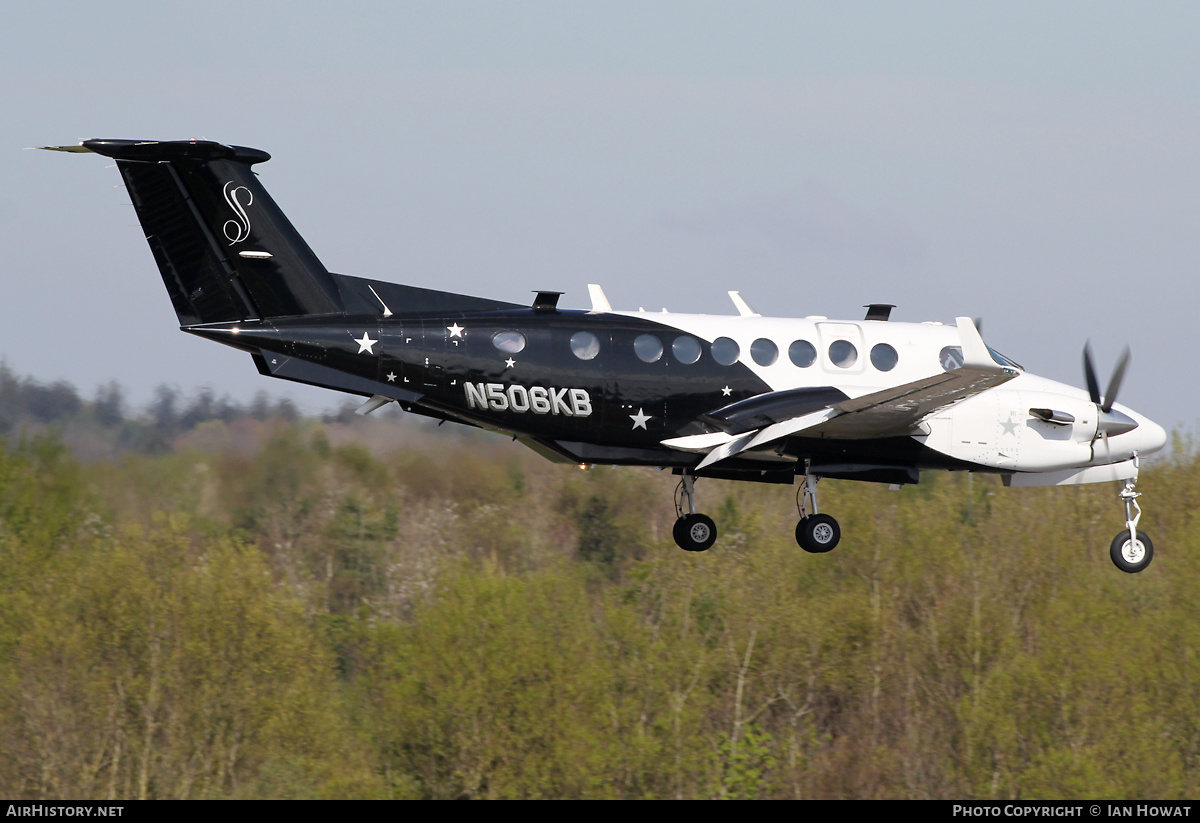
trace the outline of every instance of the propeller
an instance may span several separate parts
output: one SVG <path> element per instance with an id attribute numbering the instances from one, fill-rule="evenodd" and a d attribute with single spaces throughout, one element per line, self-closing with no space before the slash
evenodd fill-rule
<path id="1" fill-rule="evenodd" d="M 1130 360 L 1130 348 L 1126 346 L 1115 367 L 1104 396 L 1100 396 L 1099 383 L 1095 371 L 1089 342 L 1085 346 L 1083 353 L 1084 372 L 1090 399 L 1098 407 L 1098 423 L 1096 437 L 1114 436 L 1131 431 L 1137 427 L 1137 422 L 1124 413 L 1112 409 Z"/>

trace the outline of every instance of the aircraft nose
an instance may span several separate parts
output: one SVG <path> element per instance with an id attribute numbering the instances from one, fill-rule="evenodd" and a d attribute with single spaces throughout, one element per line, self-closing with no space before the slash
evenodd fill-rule
<path id="1" fill-rule="evenodd" d="M 1130 456 L 1135 452 L 1143 456 L 1158 451 L 1164 447 L 1167 441 L 1167 434 L 1164 428 L 1140 413 L 1120 404 L 1115 404 L 1108 413 L 1100 411 L 1098 428 L 1112 439 L 1118 450 Z"/>
<path id="2" fill-rule="evenodd" d="M 1165 446 L 1167 439 L 1167 435 L 1164 428 L 1151 420 L 1143 418 L 1139 423 L 1138 427 L 1132 434 L 1139 439 L 1139 454 L 1145 454 L 1156 452 Z"/>

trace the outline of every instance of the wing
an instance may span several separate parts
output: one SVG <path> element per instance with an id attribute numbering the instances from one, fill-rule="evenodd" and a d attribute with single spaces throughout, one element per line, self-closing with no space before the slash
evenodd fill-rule
<path id="1" fill-rule="evenodd" d="M 1016 370 L 1000 365 L 992 357 L 970 318 L 961 317 L 957 319 L 964 356 L 964 364 L 961 368 L 855 398 L 847 399 L 745 432 L 737 433 L 725 431 L 692 435 L 661 441 L 670 448 L 708 453 L 696 468 L 702 469 L 745 451 L 765 448 L 793 435 L 839 439 L 862 439 L 911 434 L 923 418 L 935 411 L 1013 379 L 1018 374 Z M 769 402 L 772 395 L 767 395 L 762 402 Z"/>

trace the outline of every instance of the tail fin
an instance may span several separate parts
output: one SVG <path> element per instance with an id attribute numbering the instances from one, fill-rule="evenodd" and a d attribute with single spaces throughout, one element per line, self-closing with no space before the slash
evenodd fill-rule
<path id="1" fill-rule="evenodd" d="M 260 150 L 205 141 L 150 142 L 127 140 L 87 140 L 80 147 L 116 160 L 182 326 L 286 316 L 341 313 L 344 307 L 335 275 L 328 272 L 259 182 L 251 167 L 271 158 Z"/>

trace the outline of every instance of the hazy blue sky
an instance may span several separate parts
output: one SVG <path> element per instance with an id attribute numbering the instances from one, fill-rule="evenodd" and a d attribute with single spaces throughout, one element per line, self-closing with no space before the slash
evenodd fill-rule
<path id="1" fill-rule="evenodd" d="M 1200 295 L 1200 3 L 766 3 L 642 2 L 369 3 L 141 2 L 5 4 L 0 9 L 0 238 L 6 260 L 0 283 L 0 354 L 21 374 L 74 381 L 86 393 L 113 376 L 144 401 L 158 383 L 211 387 L 244 400 L 259 388 L 287 392 L 311 409 L 332 406 L 336 396 L 259 377 L 248 356 L 181 333 L 119 177 L 104 158 L 22 151 L 23 147 L 95 137 L 202 138 L 263 148 L 275 157 L 259 169 L 264 183 L 331 270 L 524 302 L 535 288 L 563 290 L 565 305 L 585 307 L 587 282 L 601 282 L 616 307 L 732 313 L 724 290 L 736 288 L 764 314 L 860 317 L 865 302 L 896 302 L 895 319 L 951 321 L 956 314 L 983 315 L 987 340 L 1037 373 L 1081 385 L 1080 350 L 1091 338 L 1103 381 L 1124 343 L 1135 353 L 1120 400 L 1172 427 L 1200 419 L 1196 304 Z"/>

